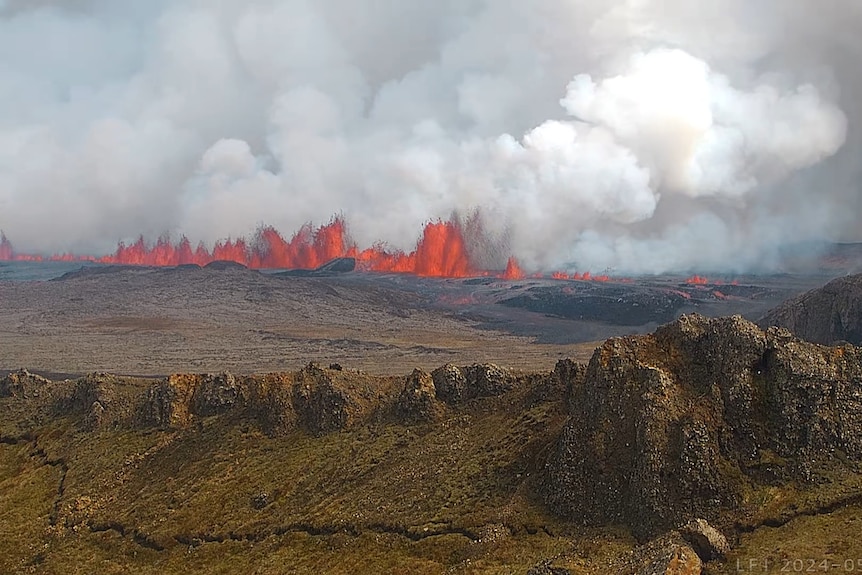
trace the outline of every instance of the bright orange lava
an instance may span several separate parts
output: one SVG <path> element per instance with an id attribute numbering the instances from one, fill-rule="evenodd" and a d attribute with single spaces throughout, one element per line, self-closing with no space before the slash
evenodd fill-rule
<path id="1" fill-rule="evenodd" d="M 505 271 L 497 272 L 480 269 L 473 264 L 460 224 L 453 221 L 434 221 L 426 224 L 414 250 L 409 253 L 387 249 L 382 243 L 360 250 L 349 238 L 344 220 L 336 216 L 328 224 L 315 228 L 308 224 L 304 226 L 287 241 L 273 227 L 264 227 L 258 230 L 251 241 L 242 238 L 219 241 L 210 250 L 202 242 L 193 248 L 190 241 L 184 236 L 174 243 L 166 235 L 150 245 L 142 236 L 132 244 L 127 245 L 121 242 L 113 254 L 100 257 L 57 254 L 48 257 L 16 253 L 8 239 L 0 231 L 0 261 L 87 261 L 110 264 L 153 266 L 203 265 L 220 260 L 233 261 L 255 269 L 314 269 L 335 258 L 342 257 L 355 257 L 359 270 L 377 272 L 403 273 L 429 277 L 447 277 L 452 278 L 493 275 L 506 280 L 525 279 L 526 275 L 515 257 L 509 257 Z M 609 281 L 607 275 L 593 276 L 588 272 L 569 275 L 557 271 L 552 277 L 558 279 Z M 543 274 L 537 273 L 530 277 L 542 278 Z"/>
<path id="2" fill-rule="evenodd" d="M 706 278 L 698 275 L 694 275 L 686 279 L 685 283 L 692 285 L 706 285 L 711 282 Z"/>
<path id="3" fill-rule="evenodd" d="M 525 275 L 519 265 L 517 261 L 514 257 L 510 257 L 508 260 L 506 269 L 501 277 L 504 279 L 513 280 L 524 279 Z"/>

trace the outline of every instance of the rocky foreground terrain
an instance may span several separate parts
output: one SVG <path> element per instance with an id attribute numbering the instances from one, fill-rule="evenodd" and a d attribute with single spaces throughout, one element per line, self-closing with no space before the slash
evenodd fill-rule
<path id="1" fill-rule="evenodd" d="M 813 568 L 833 572 L 862 571 L 862 350 L 849 344 L 831 347 L 804 342 L 779 327 L 764 331 L 740 316 L 715 319 L 688 314 L 648 334 L 607 339 L 585 363 L 564 359 L 551 371 L 513 371 L 490 364 L 452 365 L 400 375 L 373 376 L 336 365 L 309 364 L 301 370 L 263 375 L 179 374 L 153 380 L 96 373 L 72 380 L 49 380 L 22 370 L 0 380 L 0 509 L 3 531 L 0 571 L 12 573 L 172 573 L 194 571 L 233 573 L 619 573 L 623 574 L 776 573 Z"/>

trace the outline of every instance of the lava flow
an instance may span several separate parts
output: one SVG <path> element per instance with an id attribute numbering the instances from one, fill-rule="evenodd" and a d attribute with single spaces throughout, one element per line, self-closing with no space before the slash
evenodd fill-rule
<path id="1" fill-rule="evenodd" d="M 382 243 L 360 250 L 349 238 L 344 220 L 337 216 L 327 224 L 315 229 L 309 224 L 305 225 L 287 241 L 276 229 L 269 227 L 260 228 L 249 242 L 243 238 L 218 241 L 210 250 L 201 242 L 195 248 L 185 235 L 175 242 L 165 235 L 150 245 L 142 236 L 132 244 L 120 243 L 113 254 L 101 257 L 58 254 L 48 257 L 16 253 L 8 239 L 0 232 L 0 261 L 85 261 L 110 264 L 168 267 L 191 264 L 203 266 L 215 261 L 233 261 L 254 269 L 314 269 L 338 257 L 354 257 L 359 270 L 374 272 L 403 273 L 420 276 L 457 278 L 484 275 L 510 280 L 525 279 L 526 275 L 515 257 L 509 257 L 505 270 L 495 272 L 474 266 L 460 223 L 456 221 L 433 221 L 426 224 L 414 250 L 409 253 L 387 249 Z M 568 274 L 556 271 L 552 277 L 558 279 L 609 281 L 606 275 L 593 276 L 589 272 Z M 529 277 L 543 278 L 543 274 L 535 274 Z"/>

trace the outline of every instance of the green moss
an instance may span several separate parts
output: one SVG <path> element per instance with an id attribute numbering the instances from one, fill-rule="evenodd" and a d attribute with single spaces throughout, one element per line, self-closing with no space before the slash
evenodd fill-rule
<path id="1" fill-rule="evenodd" d="M 500 397 L 479 400 L 452 408 L 437 422 L 407 427 L 380 417 L 352 429 L 315 436 L 298 429 L 278 438 L 264 435 L 256 421 L 239 414 L 203 418 L 185 430 L 161 430 L 122 425 L 84 432 L 80 414 L 48 417 L 49 401 L 28 410 L 21 400 L 1 399 L 7 443 L 0 446 L 0 572 L 73 573 L 443 573 L 522 573 L 546 558 L 576 574 L 606 572 L 610 563 L 637 545 L 628 532 L 618 529 L 587 529 L 557 518 L 537 496 L 544 461 L 568 416 L 563 396 L 536 402 L 535 381 Z M 736 468 L 751 526 L 805 512 L 813 513 L 862 489 L 860 476 L 826 468 L 816 470 L 824 482 L 806 487 L 791 482 L 778 487 L 755 487 Z M 829 522 L 834 514 L 794 520 L 777 529 L 763 527 L 742 536 L 740 552 L 786 546 L 821 520 L 842 543 L 819 541 L 843 551 L 850 537 Z M 10 432 L 27 433 L 28 439 L 15 440 Z"/>

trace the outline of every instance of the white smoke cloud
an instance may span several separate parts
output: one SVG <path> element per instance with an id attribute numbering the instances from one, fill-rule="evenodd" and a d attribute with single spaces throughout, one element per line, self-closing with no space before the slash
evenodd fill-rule
<path id="1" fill-rule="evenodd" d="M 178 0 L 171 2 L 9 0 L 0 3 L 0 226 L 20 251 L 110 251 L 117 241 L 169 232 L 207 241 L 247 234 L 268 223 L 288 234 L 309 220 L 320 224 L 341 212 L 361 246 L 381 241 L 410 250 L 425 221 L 479 211 L 491 237 L 504 239 L 528 268 L 658 272 L 687 269 L 745 269 L 768 265 L 780 244 L 814 238 L 859 239 L 853 214 L 862 209 L 854 153 L 858 152 L 861 91 L 854 68 L 862 51 L 856 32 L 862 16 L 857 0 L 835 0 L 827 11 L 805 0 L 637 0 L 537 1 L 453 0 L 432 3 L 415 0 Z M 479 254 L 494 265 L 503 264 L 497 254 Z"/>

